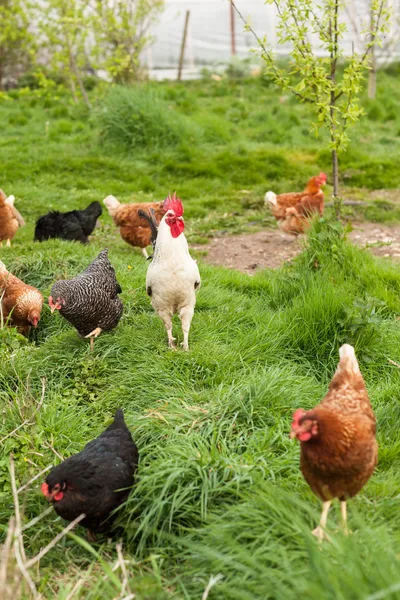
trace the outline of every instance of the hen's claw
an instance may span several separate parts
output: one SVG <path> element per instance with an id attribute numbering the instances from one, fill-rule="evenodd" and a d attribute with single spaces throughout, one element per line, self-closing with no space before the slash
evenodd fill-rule
<path id="1" fill-rule="evenodd" d="M 319 543 L 323 543 L 321 542 L 327 537 L 324 531 L 321 526 L 317 526 L 312 532 L 312 536 L 313 535 L 318 539 Z"/>
<path id="2" fill-rule="evenodd" d="M 85 339 L 88 338 L 90 338 L 90 350 L 93 351 L 94 347 L 94 339 L 98 337 L 101 334 L 102 330 L 100 327 L 97 327 L 97 328 L 87 335 L 86 334 Z"/>
<path id="3" fill-rule="evenodd" d="M 97 328 L 87 335 L 86 334 L 85 338 L 96 338 L 101 334 L 102 330 L 100 327 L 97 327 Z"/>
<path id="4" fill-rule="evenodd" d="M 90 543 L 96 542 L 96 537 L 95 533 L 88 529 L 87 532 L 87 538 Z"/>

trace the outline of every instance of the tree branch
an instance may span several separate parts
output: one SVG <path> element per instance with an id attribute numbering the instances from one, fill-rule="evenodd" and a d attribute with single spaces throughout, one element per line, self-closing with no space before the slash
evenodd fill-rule
<path id="1" fill-rule="evenodd" d="M 234 0 L 230 0 L 231 3 L 235 11 L 244 24 L 246 29 L 253 35 L 261 49 L 267 60 L 269 66 L 274 75 L 276 81 L 282 81 L 282 75 L 276 67 L 271 52 L 265 45 L 253 28 L 247 22 L 235 4 Z M 305 102 L 310 102 L 314 103 L 316 101 L 303 95 L 290 85 L 286 85 L 285 87 L 302 101 Z"/>

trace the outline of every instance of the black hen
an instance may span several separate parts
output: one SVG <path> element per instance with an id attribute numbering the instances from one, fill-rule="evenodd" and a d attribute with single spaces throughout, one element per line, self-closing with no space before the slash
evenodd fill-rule
<path id="1" fill-rule="evenodd" d="M 51 211 L 38 219 L 36 224 L 34 240 L 41 242 L 53 238 L 60 238 L 65 240 L 78 241 L 85 244 L 89 242 L 88 237 L 94 229 L 98 218 L 102 213 L 102 209 L 100 203 L 96 201 L 90 204 L 85 210 L 75 210 L 64 213 L 57 211 Z"/>
<path id="2" fill-rule="evenodd" d="M 49 304 L 52 311 L 59 310 L 61 315 L 76 328 L 81 337 L 91 337 L 91 348 L 93 348 L 93 338 L 97 337 L 102 331 L 110 331 L 119 323 L 123 310 L 123 305 L 118 295 L 122 290 L 116 279 L 115 271 L 108 258 L 108 249 L 104 249 L 97 257 L 81 274 L 72 279 L 58 281 L 52 286 Z"/>
<path id="3" fill-rule="evenodd" d="M 48 500 L 52 502 L 57 514 L 68 521 L 72 521 L 83 513 L 87 516 L 79 523 L 87 528 L 90 539 L 94 540 L 94 534 L 108 531 L 112 525 L 113 517 L 112 512 L 126 500 L 134 481 L 134 476 L 137 469 L 139 457 L 137 448 L 125 423 L 122 410 L 118 409 L 115 414 L 114 421 L 100 436 L 87 444 L 81 452 L 70 457 L 52 469 L 41 487 L 43 493 Z"/>

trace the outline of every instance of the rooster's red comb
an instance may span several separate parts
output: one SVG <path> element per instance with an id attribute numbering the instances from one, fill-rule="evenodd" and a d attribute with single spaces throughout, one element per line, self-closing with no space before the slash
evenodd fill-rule
<path id="1" fill-rule="evenodd" d="M 163 207 L 166 212 L 169 210 L 175 211 L 174 212 L 177 217 L 181 217 L 183 214 L 183 206 L 182 202 L 180 198 L 176 196 L 176 192 L 174 192 L 173 196 L 169 195 L 164 201 Z"/>

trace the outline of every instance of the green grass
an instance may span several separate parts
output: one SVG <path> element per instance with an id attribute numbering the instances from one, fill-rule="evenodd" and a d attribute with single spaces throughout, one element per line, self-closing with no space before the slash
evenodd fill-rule
<path id="1" fill-rule="evenodd" d="M 154 315 L 144 289 L 146 262 L 119 239 L 107 215 L 89 247 L 58 241 L 33 244 L 33 221 L 48 208 L 71 209 L 113 193 L 122 200 L 159 198 L 176 189 L 183 197 L 190 240 L 202 237 L 217 229 L 245 230 L 253 220 L 265 225 L 262 197 L 266 189 L 300 189 L 306 177 L 330 166 L 327 155 L 309 135 L 305 107 L 278 101 L 279 94 L 264 81 L 161 85 L 163 101 L 191 122 L 191 130 L 202 130 L 197 143 L 183 138 L 174 147 L 113 150 L 100 135 L 100 123 L 65 97 L 37 99 L 33 94 L 1 101 L 0 186 L 17 197 L 17 205 L 29 225 L 18 232 L 12 248 L 1 250 L 1 258 L 14 273 L 48 294 L 55 277 L 76 275 L 107 245 L 123 291 L 124 315 L 116 331 L 96 339 L 94 354 L 67 323 L 44 307 L 40 326 L 26 342 L 11 332 L 1 332 L 0 402 L 2 409 L 0 440 L 28 421 L 3 441 L 0 462 L 0 533 L 4 533 L 13 510 L 7 455 L 14 453 L 19 485 L 53 462 L 76 452 L 104 429 L 117 407 L 122 407 L 140 451 L 138 482 L 119 518 L 124 530 L 123 545 L 131 589 L 139 600 L 200 598 L 212 575 L 223 577 L 211 590 L 209 599 L 309 598 L 356 599 L 400 598 L 398 509 L 400 442 L 398 431 L 400 372 L 387 358 L 400 363 L 400 273 L 396 267 L 350 245 L 330 223 L 315 223 L 304 252 L 291 266 L 250 276 L 200 263 L 203 282 L 192 327 L 190 353 L 168 351 L 162 322 Z M 293 409 L 311 407 L 323 397 L 338 360 L 338 348 L 344 341 L 354 344 L 378 421 L 379 466 L 369 484 L 349 506 L 349 523 L 354 534 L 347 539 L 340 533 L 338 513 L 333 510 L 329 528 L 333 540 L 320 551 L 310 533 L 318 517 L 319 505 L 299 473 L 299 446 L 288 438 Z M 79 528 L 48 553 L 32 576 L 44 598 L 65 600 L 79 579 L 74 598 L 97 600 L 121 597 L 121 571 L 110 572 L 117 559 L 114 543 L 87 544 L 84 531 Z M 391 112 L 391 121 L 371 116 L 354 131 L 354 144 L 343 161 L 343 179 L 357 194 L 368 198 L 368 189 L 399 186 L 397 114 Z M 64 526 L 52 513 L 24 534 L 28 556 L 38 551 Z M 33 485 L 23 498 L 27 520 L 35 517 L 46 507 L 38 486 Z M 381 94 L 394 94 L 398 87 L 394 77 L 383 75 Z M 43 406 L 34 414 L 44 379 L 46 384 Z M 383 214 L 378 204 L 370 203 L 377 219 Z M 370 144 L 363 151 L 362 136 L 369 136 Z M 108 99 L 97 98 L 98 108 Z"/>

